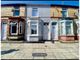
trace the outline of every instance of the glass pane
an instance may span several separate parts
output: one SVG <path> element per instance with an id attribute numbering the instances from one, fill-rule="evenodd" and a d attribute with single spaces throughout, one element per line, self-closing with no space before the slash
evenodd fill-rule
<path id="1" fill-rule="evenodd" d="M 21 30 L 21 25 L 20 28 L 20 33 L 22 33 Z"/>
<path id="2" fill-rule="evenodd" d="M 32 16 L 37 16 L 37 12 L 38 12 L 37 8 L 33 8 L 32 11 Z"/>
<path id="3" fill-rule="evenodd" d="M 66 34 L 71 34 L 71 26 L 66 26 Z"/>
<path id="4" fill-rule="evenodd" d="M 37 34 L 37 25 L 31 25 L 31 34 Z"/>
<path id="5" fill-rule="evenodd" d="M 61 34 L 63 34 L 64 26 L 63 28 L 64 25 L 63 21 L 62 23 L 61 21 Z"/>
<path id="6" fill-rule="evenodd" d="M 20 14 L 19 10 L 15 10 L 13 13 L 13 16 L 19 16 L 19 12 Z"/>
<path id="7" fill-rule="evenodd" d="M 37 22 L 32 21 L 29 23 L 33 24 L 37 24 Z"/>
<path id="8" fill-rule="evenodd" d="M 53 22 L 52 25 L 56 25 L 56 22 Z"/>
<path id="9" fill-rule="evenodd" d="M 66 22 L 66 34 L 71 34 L 71 22 Z"/>
<path id="10" fill-rule="evenodd" d="M 65 17 L 67 16 L 67 11 L 62 11 L 62 16 Z"/>
<path id="11" fill-rule="evenodd" d="M 18 26 L 14 25 L 12 27 L 12 33 L 16 33 L 17 31 L 17 27 Z"/>

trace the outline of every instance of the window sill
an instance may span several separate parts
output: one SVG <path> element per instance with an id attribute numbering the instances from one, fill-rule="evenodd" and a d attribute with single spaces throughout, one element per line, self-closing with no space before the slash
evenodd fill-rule
<path id="1" fill-rule="evenodd" d="M 10 34 L 13 35 L 18 35 L 16 34 Z"/>
<path id="2" fill-rule="evenodd" d="M 31 35 L 27 35 L 30 36 L 40 36 L 37 34 L 29 34 Z"/>
<path id="3" fill-rule="evenodd" d="M 40 17 L 38 16 L 30 16 L 35 18 L 36 17 Z"/>
<path id="4" fill-rule="evenodd" d="M 59 35 L 62 36 L 74 36 L 74 34 L 66 34 L 68 35 L 64 34 L 66 35 Z"/>

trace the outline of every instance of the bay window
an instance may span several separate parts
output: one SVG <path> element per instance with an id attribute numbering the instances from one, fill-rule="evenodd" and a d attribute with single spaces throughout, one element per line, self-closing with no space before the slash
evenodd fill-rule
<path id="1" fill-rule="evenodd" d="M 60 22 L 61 25 L 60 29 L 60 33 L 61 31 L 60 35 L 73 35 L 73 22 L 70 20 L 64 20 Z"/>
<path id="2" fill-rule="evenodd" d="M 19 22 L 19 34 L 22 34 L 23 30 L 23 22 Z"/>

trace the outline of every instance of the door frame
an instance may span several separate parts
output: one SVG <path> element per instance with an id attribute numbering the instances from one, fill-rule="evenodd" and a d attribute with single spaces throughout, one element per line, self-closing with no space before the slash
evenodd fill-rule
<path id="1" fill-rule="evenodd" d="M 2 36 L 2 32 L 3 26 L 2 25 L 5 23 L 7 26 L 7 22 L 1 22 L 1 36 L 1 40 L 4 40 Z M 6 33 L 6 40 L 7 38 L 7 32 Z M 7 29 L 5 30 L 7 31 Z M 7 28 L 7 27 L 6 26 L 6 28 Z"/>
<path id="2" fill-rule="evenodd" d="M 50 38 L 50 22 L 43 22 L 43 30 L 44 32 L 44 23 L 47 23 L 48 25 L 49 31 L 48 32 L 48 36 L 47 40 L 44 39 L 44 35 L 46 34 L 43 33 L 43 40 L 48 41 L 52 40 Z"/>
<path id="3" fill-rule="evenodd" d="M 52 34 L 51 36 L 52 30 L 52 22 L 56 22 L 56 26 L 57 30 L 56 35 L 57 33 L 57 39 L 53 39 L 56 40 L 58 40 L 58 32 L 59 34 L 58 25 L 58 20 L 53 20 L 52 19 L 51 24 L 50 28 L 51 26 L 50 33 L 50 38 L 52 41 Z"/>

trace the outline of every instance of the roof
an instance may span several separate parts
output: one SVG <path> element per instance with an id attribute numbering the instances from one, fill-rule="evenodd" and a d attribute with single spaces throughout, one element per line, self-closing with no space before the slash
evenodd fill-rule
<path id="1" fill-rule="evenodd" d="M 64 7 L 70 7 L 75 8 L 79 8 L 79 6 L 75 6 L 69 5 L 60 5 L 54 4 L 56 5 L 52 4 L 51 3 L 51 7 L 55 6 Z"/>
<path id="2" fill-rule="evenodd" d="M 64 5 L 52 4 L 48 5 L 50 4 L 27 4 L 17 3 L 15 4 L 1 4 L 1 6 L 27 6 L 25 5 L 30 6 L 51 6 L 51 7 L 55 6 L 64 7 L 68 7 L 79 8 L 79 6 L 66 5 Z"/>
<path id="3" fill-rule="evenodd" d="M 20 4 L 22 3 L 18 4 L 1 4 L 1 6 L 26 6 L 26 4 Z"/>

